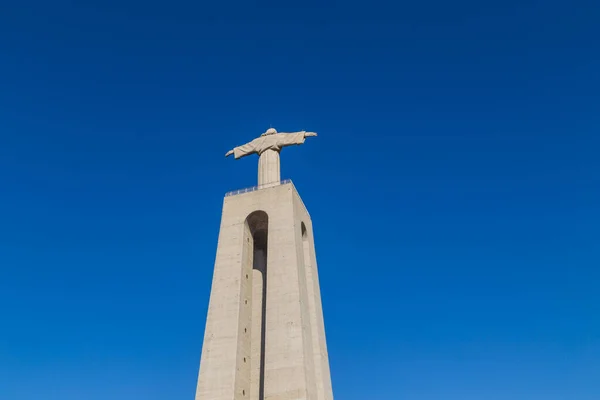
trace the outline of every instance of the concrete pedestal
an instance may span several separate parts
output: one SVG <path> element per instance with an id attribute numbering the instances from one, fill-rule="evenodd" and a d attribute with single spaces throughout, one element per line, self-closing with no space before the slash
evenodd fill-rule
<path id="1" fill-rule="evenodd" d="M 196 400 L 333 400 L 311 218 L 292 183 L 287 183 L 247 193 L 226 197 L 224 203 L 196 396 Z M 265 162 L 275 162 L 274 158 L 265 158 Z M 262 179 L 271 179 L 276 177 L 267 176 Z"/>

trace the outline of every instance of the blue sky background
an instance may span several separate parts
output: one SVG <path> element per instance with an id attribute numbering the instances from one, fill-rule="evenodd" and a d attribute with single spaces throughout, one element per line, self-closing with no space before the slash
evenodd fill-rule
<path id="1" fill-rule="evenodd" d="M 600 5 L 593 1 L 538 1 L 284 2 L 194 2 L 112 1 L 74 2 L 60 0 L 5 2 L 0 6 L 0 398 L 10 400 L 50 399 L 65 400 L 193 399 L 224 192 L 256 184 L 256 159 L 226 160 L 223 153 L 273 126 L 280 130 L 315 130 L 320 136 L 282 154 L 282 176 L 294 179 L 314 222 L 335 398 L 339 400 L 389 399 L 424 400 L 597 400 L 600 396 L 600 95 Z"/>

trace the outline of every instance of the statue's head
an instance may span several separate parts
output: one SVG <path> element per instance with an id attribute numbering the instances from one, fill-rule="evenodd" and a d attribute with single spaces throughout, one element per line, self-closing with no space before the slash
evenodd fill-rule
<path id="1" fill-rule="evenodd" d="M 269 128 L 267 131 L 262 134 L 261 135 L 261 136 L 265 136 L 270 135 L 278 133 L 277 132 L 275 128 Z"/>

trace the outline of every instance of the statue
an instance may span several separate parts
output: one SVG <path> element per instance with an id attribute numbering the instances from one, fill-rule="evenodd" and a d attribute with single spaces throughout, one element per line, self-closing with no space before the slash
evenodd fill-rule
<path id="1" fill-rule="evenodd" d="M 278 133 L 274 128 L 270 128 L 259 137 L 246 144 L 237 147 L 227 152 L 225 156 L 227 157 L 233 154 L 236 159 L 244 157 L 248 155 L 255 154 L 259 154 L 259 162 L 258 183 L 260 186 L 270 184 L 279 184 L 280 180 L 280 163 L 279 152 L 284 147 L 292 145 L 299 145 L 304 143 L 306 137 L 318 136 L 315 132 L 310 132 L 302 131 L 290 133 Z"/>

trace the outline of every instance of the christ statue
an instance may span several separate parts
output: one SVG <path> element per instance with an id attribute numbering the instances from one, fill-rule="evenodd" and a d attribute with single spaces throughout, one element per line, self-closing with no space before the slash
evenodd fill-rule
<path id="1" fill-rule="evenodd" d="M 306 137 L 317 136 L 316 132 L 310 132 L 302 131 L 290 133 L 278 133 L 274 128 L 270 128 L 259 137 L 246 144 L 234 148 L 226 153 L 226 157 L 233 154 L 236 159 L 244 157 L 253 154 L 259 154 L 259 160 L 258 183 L 260 185 L 274 184 L 278 184 L 280 180 L 280 162 L 279 153 L 282 148 L 287 146 L 303 144 Z"/>

